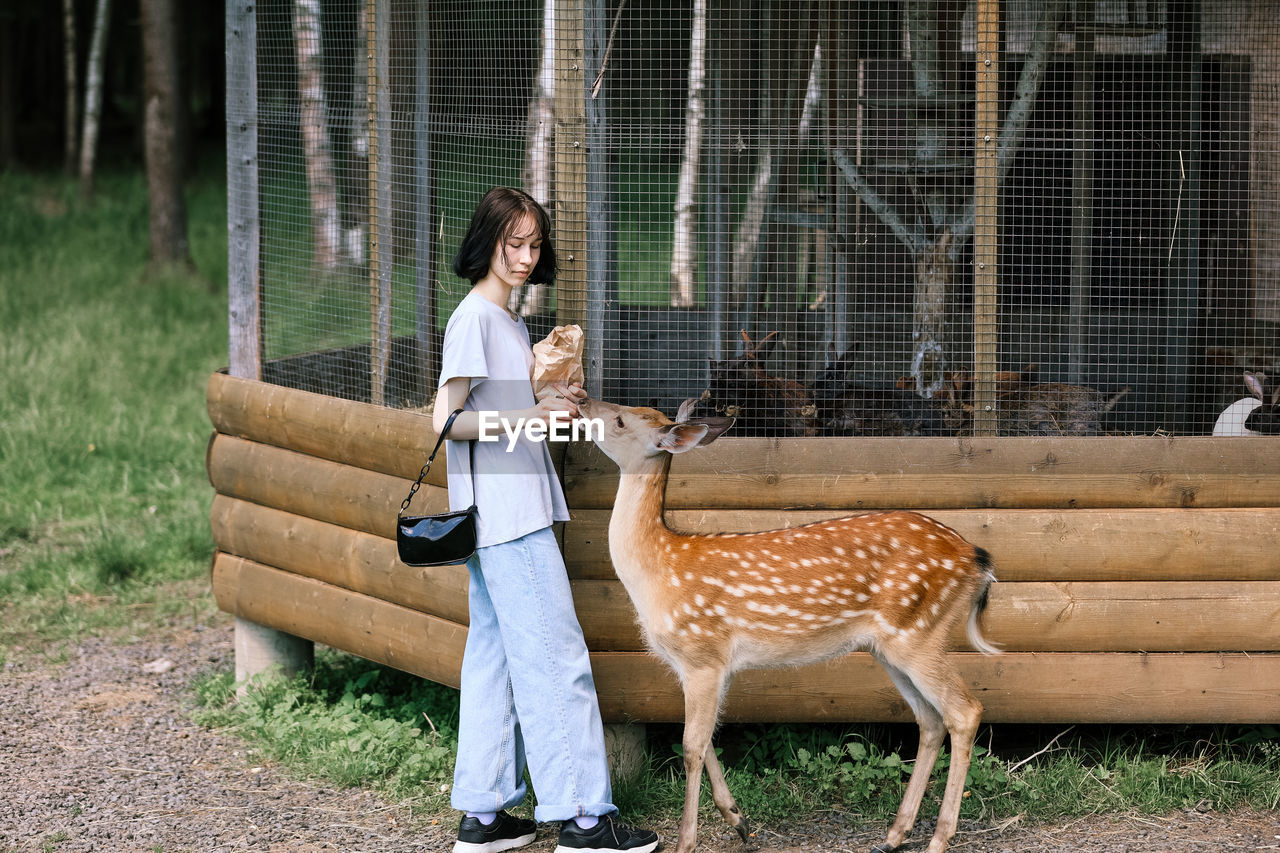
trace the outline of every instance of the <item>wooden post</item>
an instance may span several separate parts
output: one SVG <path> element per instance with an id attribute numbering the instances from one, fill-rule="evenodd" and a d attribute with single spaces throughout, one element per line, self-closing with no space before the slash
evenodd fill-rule
<path id="1" fill-rule="evenodd" d="M 1250 217 L 1253 235 L 1253 280 L 1254 318 L 1267 323 L 1280 325 L 1280 45 L 1280 5 L 1271 0 L 1252 0 L 1245 37 L 1251 66 L 1249 113 L 1250 119 Z"/>
<path id="2" fill-rule="evenodd" d="M 999 141 L 999 4 L 998 0 L 977 0 L 977 27 L 975 124 L 974 330 L 974 436 L 995 435 L 997 428 L 995 373 L 997 369 L 999 320 L 998 313 L 998 235 L 999 193 L 997 169 Z"/>
<path id="3" fill-rule="evenodd" d="M 557 320 L 558 324 L 585 323 L 587 268 L 586 264 L 587 238 L 586 184 L 587 158 L 584 53 L 584 0 L 558 0 L 556 30 L 555 152 L 554 219 L 555 236 L 559 265 L 557 280 Z"/>
<path id="4" fill-rule="evenodd" d="M 428 0 L 417 0 L 415 7 L 415 30 L 416 34 L 414 135 L 415 145 L 414 169 L 415 179 L 415 219 L 416 315 L 415 328 L 416 348 L 415 385 L 421 384 L 422 403 L 429 399 L 438 370 L 434 341 L 437 304 L 433 281 L 435 274 L 435 211 L 432 191 L 430 129 L 431 106 L 430 89 L 430 36 Z"/>
<path id="5" fill-rule="evenodd" d="M 260 263 L 259 194 L 257 122 L 256 9 L 253 0 L 227 0 L 225 38 L 226 62 L 227 202 L 228 222 L 229 361 L 231 375 L 256 380 L 261 377 L 262 340 L 259 280 Z"/>
<path id="6" fill-rule="evenodd" d="M 584 69 L 582 94 L 586 127 L 585 224 L 586 258 L 585 305 L 584 310 L 586 391 L 597 399 L 603 395 L 605 341 L 609 327 L 609 305 L 616 304 L 617 285 L 616 232 L 614 217 L 612 156 L 608 148 L 607 73 L 604 64 L 609 26 L 607 4 L 602 0 L 585 0 L 584 17 Z"/>
<path id="7" fill-rule="evenodd" d="M 1171 164 L 1176 185 L 1175 206 L 1166 253 L 1169 273 L 1169 296 L 1166 302 L 1165 341 L 1166 378 L 1164 388 L 1170 428 L 1179 432 L 1185 432 L 1193 419 L 1188 408 L 1191 393 L 1193 348 L 1198 341 L 1200 289 L 1201 191 L 1200 165 L 1202 153 L 1201 113 L 1203 98 L 1201 0 L 1179 0 L 1169 5 L 1169 53 L 1174 64 L 1172 79 L 1174 90 L 1172 109 L 1174 113 Z"/>
<path id="8" fill-rule="evenodd" d="M 388 0 L 365 0 L 368 71 L 367 103 L 369 146 L 369 235 L 370 255 L 369 278 L 371 314 L 370 369 L 370 400 L 376 405 L 386 405 L 385 392 L 391 345 L 391 281 L 393 268 L 392 247 L 392 217 L 389 70 L 390 30 L 390 12 Z"/>
<path id="9" fill-rule="evenodd" d="M 708 11 L 708 112 L 709 122 L 708 163 L 705 190 L 710 216 L 710 232 L 707 236 L 707 273 L 705 303 L 709 310 L 708 358 L 721 361 L 726 358 L 721 331 L 724 323 L 729 282 L 728 263 L 730 252 L 730 195 L 725 154 L 728 149 L 727 105 L 725 96 L 728 51 L 729 13 L 723 4 L 713 4 Z"/>
<path id="10" fill-rule="evenodd" d="M 1069 346 L 1068 381 L 1074 384 L 1086 384 L 1087 337 L 1090 306 L 1093 256 L 1092 234 L 1093 224 L 1094 165 L 1096 157 L 1095 86 L 1095 63 L 1093 19 L 1093 3 L 1077 0 L 1075 7 L 1076 28 L 1073 79 L 1074 142 L 1073 146 L 1070 299 L 1068 326 Z"/>
<path id="11" fill-rule="evenodd" d="M 226 53 L 228 212 L 229 365 L 231 375 L 257 381 L 261 377 L 262 343 L 259 278 L 260 268 L 259 195 L 257 143 L 256 5 L 252 0 L 227 0 L 225 38 Z M 236 617 L 233 625 L 237 682 L 274 666 L 289 674 L 311 666 L 314 646 L 310 641 Z"/>

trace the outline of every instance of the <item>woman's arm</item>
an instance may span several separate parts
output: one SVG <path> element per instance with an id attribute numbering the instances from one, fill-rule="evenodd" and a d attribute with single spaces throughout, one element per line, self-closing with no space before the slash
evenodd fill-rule
<path id="1" fill-rule="evenodd" d="M 548 396 L 529 409 L 501 411 L 498 418 L 513 427 L 521 419 L 528 421 L 532 419 L 545 420 L 554 412 L 565 412 L 574 417 L 578 415 L 577 400 L 581 389 L 576 385 L 565 388 L 571 393 L 564 396 Z M 443 428 L 451 412 L 463 406 L 469 394 L 470 382 L 469 377 L 455 377 L 450 379 L 440 388 L 433 413 L 433 428 L 438 435 Z M 454 420 L 448 438 L 455 440 L 473 440 L 478 439 L 480 428 L 479 412 L 465 411 Z"/>

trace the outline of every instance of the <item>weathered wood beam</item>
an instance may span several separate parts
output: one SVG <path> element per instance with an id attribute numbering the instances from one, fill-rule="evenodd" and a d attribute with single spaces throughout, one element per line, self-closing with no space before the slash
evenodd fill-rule
<path id="1" fill-rule="evenodd" d="M 1275 721 L 1275 697 L 1280 688 L 1280 654 L 1007 653 L 993 657 L 957 652 L 952 658 L 985 708 L 985 722 L 1184 722 L 1255 723 Z M 463 626 L 384 601 L 221 553 L 213 568 L 214 593 L 220 607 L 244 618 L 336 647 L 450 686 L 457 686 L 466 630 Z M 732 685 L 724 708 L 729 721 L 908 721 L 911 713 L 882 670 L 863 652 L 821 664 L 789 670 L 758 670 L 741 674 Z M 600 652 L 592 654 L 592 667 L 605 721 L 678 722 L 683 716 L 683 695 L 673 673 L 655 657 L 641 652 Z"/>
<path id="2" fill-rule="evenodd" d="M 370 471 L 247 440 L 218 435 L 210 445 L 206 467 L 215 490 L 219 493 L 388 538 L 393 537 L 396 514 L 411 485 L 411 480 Z M 410 508 L 415 515 L 448 511 L 447 492 L 441 485 L 427 484 L 420 489 Z M 429 478 L 436 479 L 434 466 Z"/>
<path id="3" fill-rule="evenodd" d="M 970 541 L 991 551 L 1001 582 L 1138 581 L 1267 581 L 1280 579 L 1280 550 L 1274 547 L 1280 535 L 1280 508 L 1264 509 L 1113 510 L 994 510 L 970 509 L 929 511 L 929 516 L 953 528 Z M 845 514 L 841 510 L 689 509 L 666 512 L 668 525 L 690 533 L 747 532 L 794 526 Z M 574 509 L 574 520 L 564 527 L 564 549 L 571 578 L 613 578 L 607 539 L 610 509 Z"/>
<path id="4" fill-rule="evenodd" d="M 396 604 L 464 625 L 468 623 L 467 572 L 464 566 L 413 568 L 400 563 L 393 540 L 219 495 L 214 501 L 211 515 L 215 541 L 219 551 Z M 630 601 L 620 583 L 611 575 L 609 580 L 574 580 L 572 589 L 582 629 L 590 647 L 596 650 L 639 650 L 643 648 Z"/>

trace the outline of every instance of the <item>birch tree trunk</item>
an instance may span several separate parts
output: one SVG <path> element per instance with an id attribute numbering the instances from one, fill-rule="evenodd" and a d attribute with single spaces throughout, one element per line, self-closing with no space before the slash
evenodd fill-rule
<path id="1" fill-rule="evenodd" d="M 529 104 L 526 126 L 526 150 L 521 176 L 525 191 L 545 206 L 549 204 L 554 177 L 554 153 L 552 147 L 554 126 L 556 26 L 555 27 L 556 0 L 545 0 L 541 60 L 535 76 L 532 97 Z M 547 291 L 545 284 L 527 284 L 512 291 L 510 309 L 527 317 L 546 311 Z"/>
<path id="2" fill-rule="evenodd" d="M 318 270 L 326 272 L 336 269 L 340 259 L 340 221 L 328 129 L 322 66 L 320 0 L 294 0 L 293 28 L 297 58 L 301 133 L 311 207 L 313 239 L 313 261 Z"/>
<path id="3" fill-rule="evenodd" d="M 348 186 L 347 219 L 345 230 L 345 255 L 356 266 L 364 266 L 369 212 L 368 203 L 368 166 L 369 140 L 367 107 L 368 89 L 367 27 L 366 11 L 362 3 L 355 16 L 356 26 L 353 71 L 352 102 L 349 124 L 351 166 L 346 170 Z"/>
<path id="4" fill-rule="evenodd" d="M 64 60 L 65 92 L 64 172 L 69 176 L 75 173 L 77 146 L 78 119 L 77 114 L 79 97 L 78 88 L 76 23 L 74 0 L 63 0 Z"/>
<path id="5" fill-rule="evenodd" d="M 697 229 L 697 194 L 705 110 L 704 95 L 706 70 L 707 0 L 694 0 L 693 21 L 690 49 L 688 93 L 685 122 L 685 143 L 674 208 L 675 215 L 670 282 L 671 286 L 670 302 L 673 307 L 693 307 L 696 303 Z"/>
<path id="6" fill-rule="evenodd" d="M 149 206 L 151 262 L 153 266 L 164 267 L 177 265 L 190 266 L 186 213 L 181 176 L 182 157 L 178 149 L 179 142 L 175 120 L 176 110 L 178 66 L 174 0 L 141 0 L 145 87 L 145 148 Z"/>
<path id="7" fill-rule="evenodd" d="M 96 152 L 103 96 L 103 75 L 105 60 L 106 34 L 109 26 L 110 0 L 97 0 L 94 22 L 85 74 L 85 102 L 83 114 L 83 131 L 81 135 L 79 158 L 79 185 L 81 197 L 88 199 L 93 195 Z"/>

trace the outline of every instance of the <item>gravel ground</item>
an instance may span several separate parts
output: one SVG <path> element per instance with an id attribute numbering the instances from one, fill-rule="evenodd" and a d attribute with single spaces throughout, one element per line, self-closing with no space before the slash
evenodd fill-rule
<path id="1" fill-rule="evenodd" d="M 197 726 L 189 720 L 191 680 L 210 669 L 232 666 L 231 619 L 219 617 L 209 623 L 126 641 L 87 639 L 59 662 L 17 653 L 0 674 L 0 853 L 15 851 L 149 851 L 153 853 L 238 850 L 269 851 L 448 851 L 452 845 L 453 819 L 439 825 L 411 818 L 406 810 L 361 790 L 342 790 L 290 778 L 274 766 L 251 764 L 243 744 L 234 737 Z M 1159 817 L 1095 818 L 1054 825 L 963 826 L 949 849 L 971 853 L 1064 853 L 1081 850 L 1117 853 L 1132 851 L 1280 850 L 1280 813 L 1238 813 L 1226 815 L 1192 811 Z M 758 829 L 748 850 L 806 853 L 864 851 L 881 838 L 882 827 L 851 826 L 835 816 Z M 704 821 L 699 849 L 705 853 L 742 853 L 744 847 L 717 821 Z M 546 826 L 532 850 L 552 851 L 556 833 Z M 907 849 L 923 850 L 929 828 L 921 826 Z M 675 821 L 654 828 L 673 839 Z"/>

